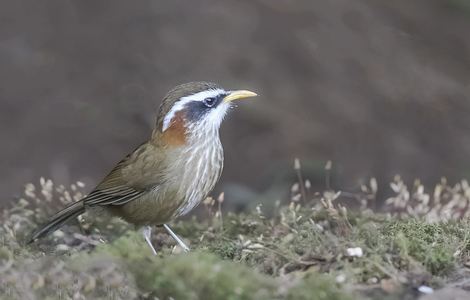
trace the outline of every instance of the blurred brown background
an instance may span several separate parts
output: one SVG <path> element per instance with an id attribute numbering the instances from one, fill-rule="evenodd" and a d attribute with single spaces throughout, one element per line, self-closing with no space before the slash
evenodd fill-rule
<path id="1" fill-rule="evenodd" d="M 251 192 L 262 193 L 275 189 L 289 191 L 283 184 L 293 181 L 293 157 L 301 157 L 306 172 L 317 189 L 323 186 L 323 167 L 326 160 L 334 160 L 334 186 L 354 190 L 365 177 L 376 176 L 384 192 L 394 174 L 400 173 L 408 180 L 419 177 L 431 184 L 444 175 L 453 180 L 470 175 L 470 0 L 358 1 L 341 0 L 323 1 L 302 0 L 294 1 L 269 0 L 231 1 L 116 1 L 76 0 L 32 1 L 1 1 L 0 6 L 0 191 L 3 200 L 20 194 L 24 183 L 38 180 L 39 176 L 52 177 L 56 182 L 65 184 L 82 179 L 91 188 L 119 159 L 149 135 L 156 109 L 163 95 L 176 84 L 196 80 L 216 81 L 227 88 L 253 89 L 261 95 L 256 101 L 246 102 L 230 115 L 221 130 L 226 152 L 225 172 L 218 190 L 227 190 L 229 199 L 243 198 Z"/>

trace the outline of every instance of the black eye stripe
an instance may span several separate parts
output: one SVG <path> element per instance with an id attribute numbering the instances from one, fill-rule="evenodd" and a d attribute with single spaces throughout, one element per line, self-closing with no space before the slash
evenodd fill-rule
<path id="1" fill-rule="evenodd" d="M 226 95 L 225 92 L 224 94 L 220 94 L 216 96 L 208 97 L 206 98 L 202 101 L 206 107 L 211 108 L 217 106 L 223 99 Z"/>
<path id="2" fill-rule="evenodd" d="M 197 100 L 189 102 L 185 105 L 185 113 L 188 120 L 193 121 L 197 121 L 201 119 L 213 110 L 217 108 L 218 106 L 223 100 L 227 93 L 222 93 L 214 96 L 207 97 L 201 101 L 202 100 Z"/>
<path id="3" fill-rule="evenodd" d="M 208 107 L 212 107 L 216 103 L 217 99 L 218 98 L 212 97 L 208 97 L 203 100 L 204 104 Z"/>

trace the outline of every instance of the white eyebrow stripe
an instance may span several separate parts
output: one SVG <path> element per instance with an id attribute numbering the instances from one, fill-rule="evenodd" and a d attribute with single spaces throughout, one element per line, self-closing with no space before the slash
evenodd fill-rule
<path id="1" fill-rule="evenodd" d="M 186 96 L 181 98 L 180 101 L 184 101 L 184 100 L 188 99 L 191 101 L 202 101 L 207 98 L 210 97 L 215 97 L 221 94 L 226 93 L 226 91 L 222 89 L 211 89 L 203 91 L 202 91 L 192 95 Z"/>
<path id="2" fill-rule="evenodd" d="M 186 104 L 193 101 L 202 101 L 207 98 L 211 97 L 215 97 L 221 94 L 227 93 L 222 89 L 210 89 L 208 90 L 202 91 L 195 94 L 183 97 L 178 100 L 173 106 L 164 118 L 162 128 L 162 132 L 165 132 L 171 124 L 171 122 L 176 113 L 177 112 L 183 109 Z"/>

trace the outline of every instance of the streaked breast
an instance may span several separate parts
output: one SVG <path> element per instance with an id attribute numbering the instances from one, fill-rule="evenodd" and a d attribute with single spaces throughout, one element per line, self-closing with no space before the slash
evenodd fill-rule
<path id="1" fill-rule="evenodd" d="M 175 164 L 177 168 L 172 168 L 175 173 L 173 173 L 173 179 L 180 201 L 178 208 L 175 212 L 174 217 L 180 216 L 186 214 L 199 204 L 212 190 L 220 177 L 223 167 L 223 149 L 220 141 L 217 137 L 212 139 L 205 139 L 204 142 L 185 147 Z"/>

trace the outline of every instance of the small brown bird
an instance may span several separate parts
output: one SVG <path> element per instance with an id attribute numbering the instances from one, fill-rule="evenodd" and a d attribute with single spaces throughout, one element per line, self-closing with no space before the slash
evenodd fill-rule
<path id="1" fill-rule="evenodd" d="M 185 215 L 200 203 L 211 191 L 220 177 L 223 167 L 223 149 L 219 137 L 219 127 L 234 100 L 257 96 L 254 92 L 245 90 L 227 91 L 212 82 L 194 82 L 176 86 L 164 97 L 157 116 L 156 125 L 149 140 L 141 145 L 117 164 L 93 191 L 81 200 L 56 213 L 47 223 L 32 235 L 30 243 L 61 227 L 66 221 L 79 215 L 92 208 L 101 207 L 132 224 L 144 227 L 143 234 L 152 251 L 156 254 L 151 242 L 151 225 L 163 225 L 168 232 L 185 251 L 190 250 L 177 235 L 165 224 L 180 216 Z"/>

